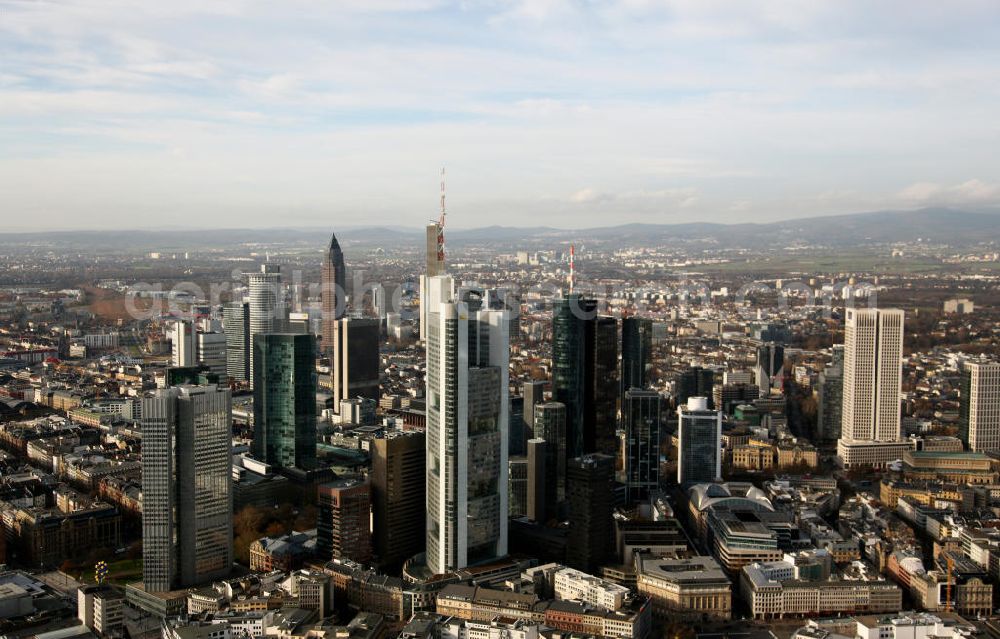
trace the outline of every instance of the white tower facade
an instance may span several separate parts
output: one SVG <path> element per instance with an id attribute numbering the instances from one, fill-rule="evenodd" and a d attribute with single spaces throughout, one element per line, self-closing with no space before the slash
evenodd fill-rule
<path id="1" fill-rule="evenodd" d="M 285 328 L 285 317 L 284 298 L 281 286 L 280 266 L 265 263 L 259 272 L 248 273 L 249 297 L 249 371 L 251 386 L 253 385 L 254 369 L 254 341 L 257 334 L 284 332 Z"/>
<path id="2" fill-rule="evenodd" d="M 837 451 L 846 467 L 862 465 L 882 466 L 902 456 L 908 446 L 901 436 L 900 402 L 904 325 L 904 312 L 899 309 L 847 309 L 845 328 L 842 419 L 841 434 Z"/>
<path id="3" fill-rule="evenodd" d="M 964 364 L 960 392 L 960 433 L 969 450 L 978 452 L 1000 450 L 1000 363 L 992 362 L 968 362 Z"/>
<path id="4" fill-rule="evenodd" d="M 464 300 L 457 296 L 454 281 L 450 276 L 428 277 L 425 290 L 427 366 L 426 377 L 427 427 L 427 538 L 426 561 L 430 572 L 440 574 L 507 555 L 508 521 L 508 443 L 509 323 L 506 311 L 481 310 L 476 299 Z"/>

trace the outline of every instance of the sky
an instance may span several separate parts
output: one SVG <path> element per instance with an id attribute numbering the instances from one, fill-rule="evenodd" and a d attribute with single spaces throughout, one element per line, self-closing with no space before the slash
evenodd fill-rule
<path id="1" fill-rule="evenodd" d="M 392 225 L 418 227 L 437 214 L 440 169 L 447 166 L 448 226 L 464 229 L 495 224 L 582 227 L 630 222 L 768 221 L 837 213 L 943 206 L 985 211 L 1000 204 L 1000 7 L 996 0 L 730 0 L 284 0 L 278 3 L 241 0 L 0 0 L 0 219 L 5 230 Z"/>

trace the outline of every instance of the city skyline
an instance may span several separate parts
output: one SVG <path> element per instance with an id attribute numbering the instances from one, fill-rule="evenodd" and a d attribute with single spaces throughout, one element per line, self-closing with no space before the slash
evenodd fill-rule
<path id="1" fill-rule="evenodd" d="M 307 4 L 292 12 L 236 0 L 224 3 L 134 7 L 110 3 L 5 3 L 0 90 L 4 150 L 0 155 L 0 206 L 15 213 L 13 229 L 30 230 L 39 215 L 58 228 L 105 226 L 161 227 L 210 214 L 224 227 L 264 225 L 277 214 L 291 226 L 308 226 L 365 219 L 388 225 L 417 225 L 437 211 L 436 174 L 443 163 L 449 170 L 449 204 L 458 228 L 497 218 L 522 226 L 544 213 L 553 226 L 594 225 L 609 217 L 635 222 L 775 220 L 826 214 L 939 205 L 995 210 L 1000 196 L 993 116 L 997 106 L 998 6 L 983 2 L 909 3 L 906 11 L 825 1 L 775 10 L 764 3 L 624 2 L 590 5 L 566 2 Z"/>

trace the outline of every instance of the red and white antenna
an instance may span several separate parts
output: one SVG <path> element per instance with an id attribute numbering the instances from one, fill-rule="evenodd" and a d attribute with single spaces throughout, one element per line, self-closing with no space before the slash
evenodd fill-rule
<path id="1" fill-rule="evenodd" d="M 575 282 L 575 245 L 571 243 L 570 254 L 570 261 L 569 268 L 570 266 L 569 277 L 569 291 L 571 294 L 574 292 Z"/>

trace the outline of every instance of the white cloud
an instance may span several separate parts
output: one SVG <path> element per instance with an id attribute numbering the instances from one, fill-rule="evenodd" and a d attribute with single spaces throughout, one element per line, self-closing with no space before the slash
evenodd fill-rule
<path id="1" fill-rule="evenodd" d="M 932 204 L 949 205 L 973 205 L 982 204 L 995 205 L 1000 204 L 1000 184 L 987 183 L 977 179 L 971 179 L 961 183 L 950 185 L 946 185 L 930 182 L 922 182 L 911 184 L 899 192 L 898 197 L 905 202 L 914 203 L 922 205 Z"/>

